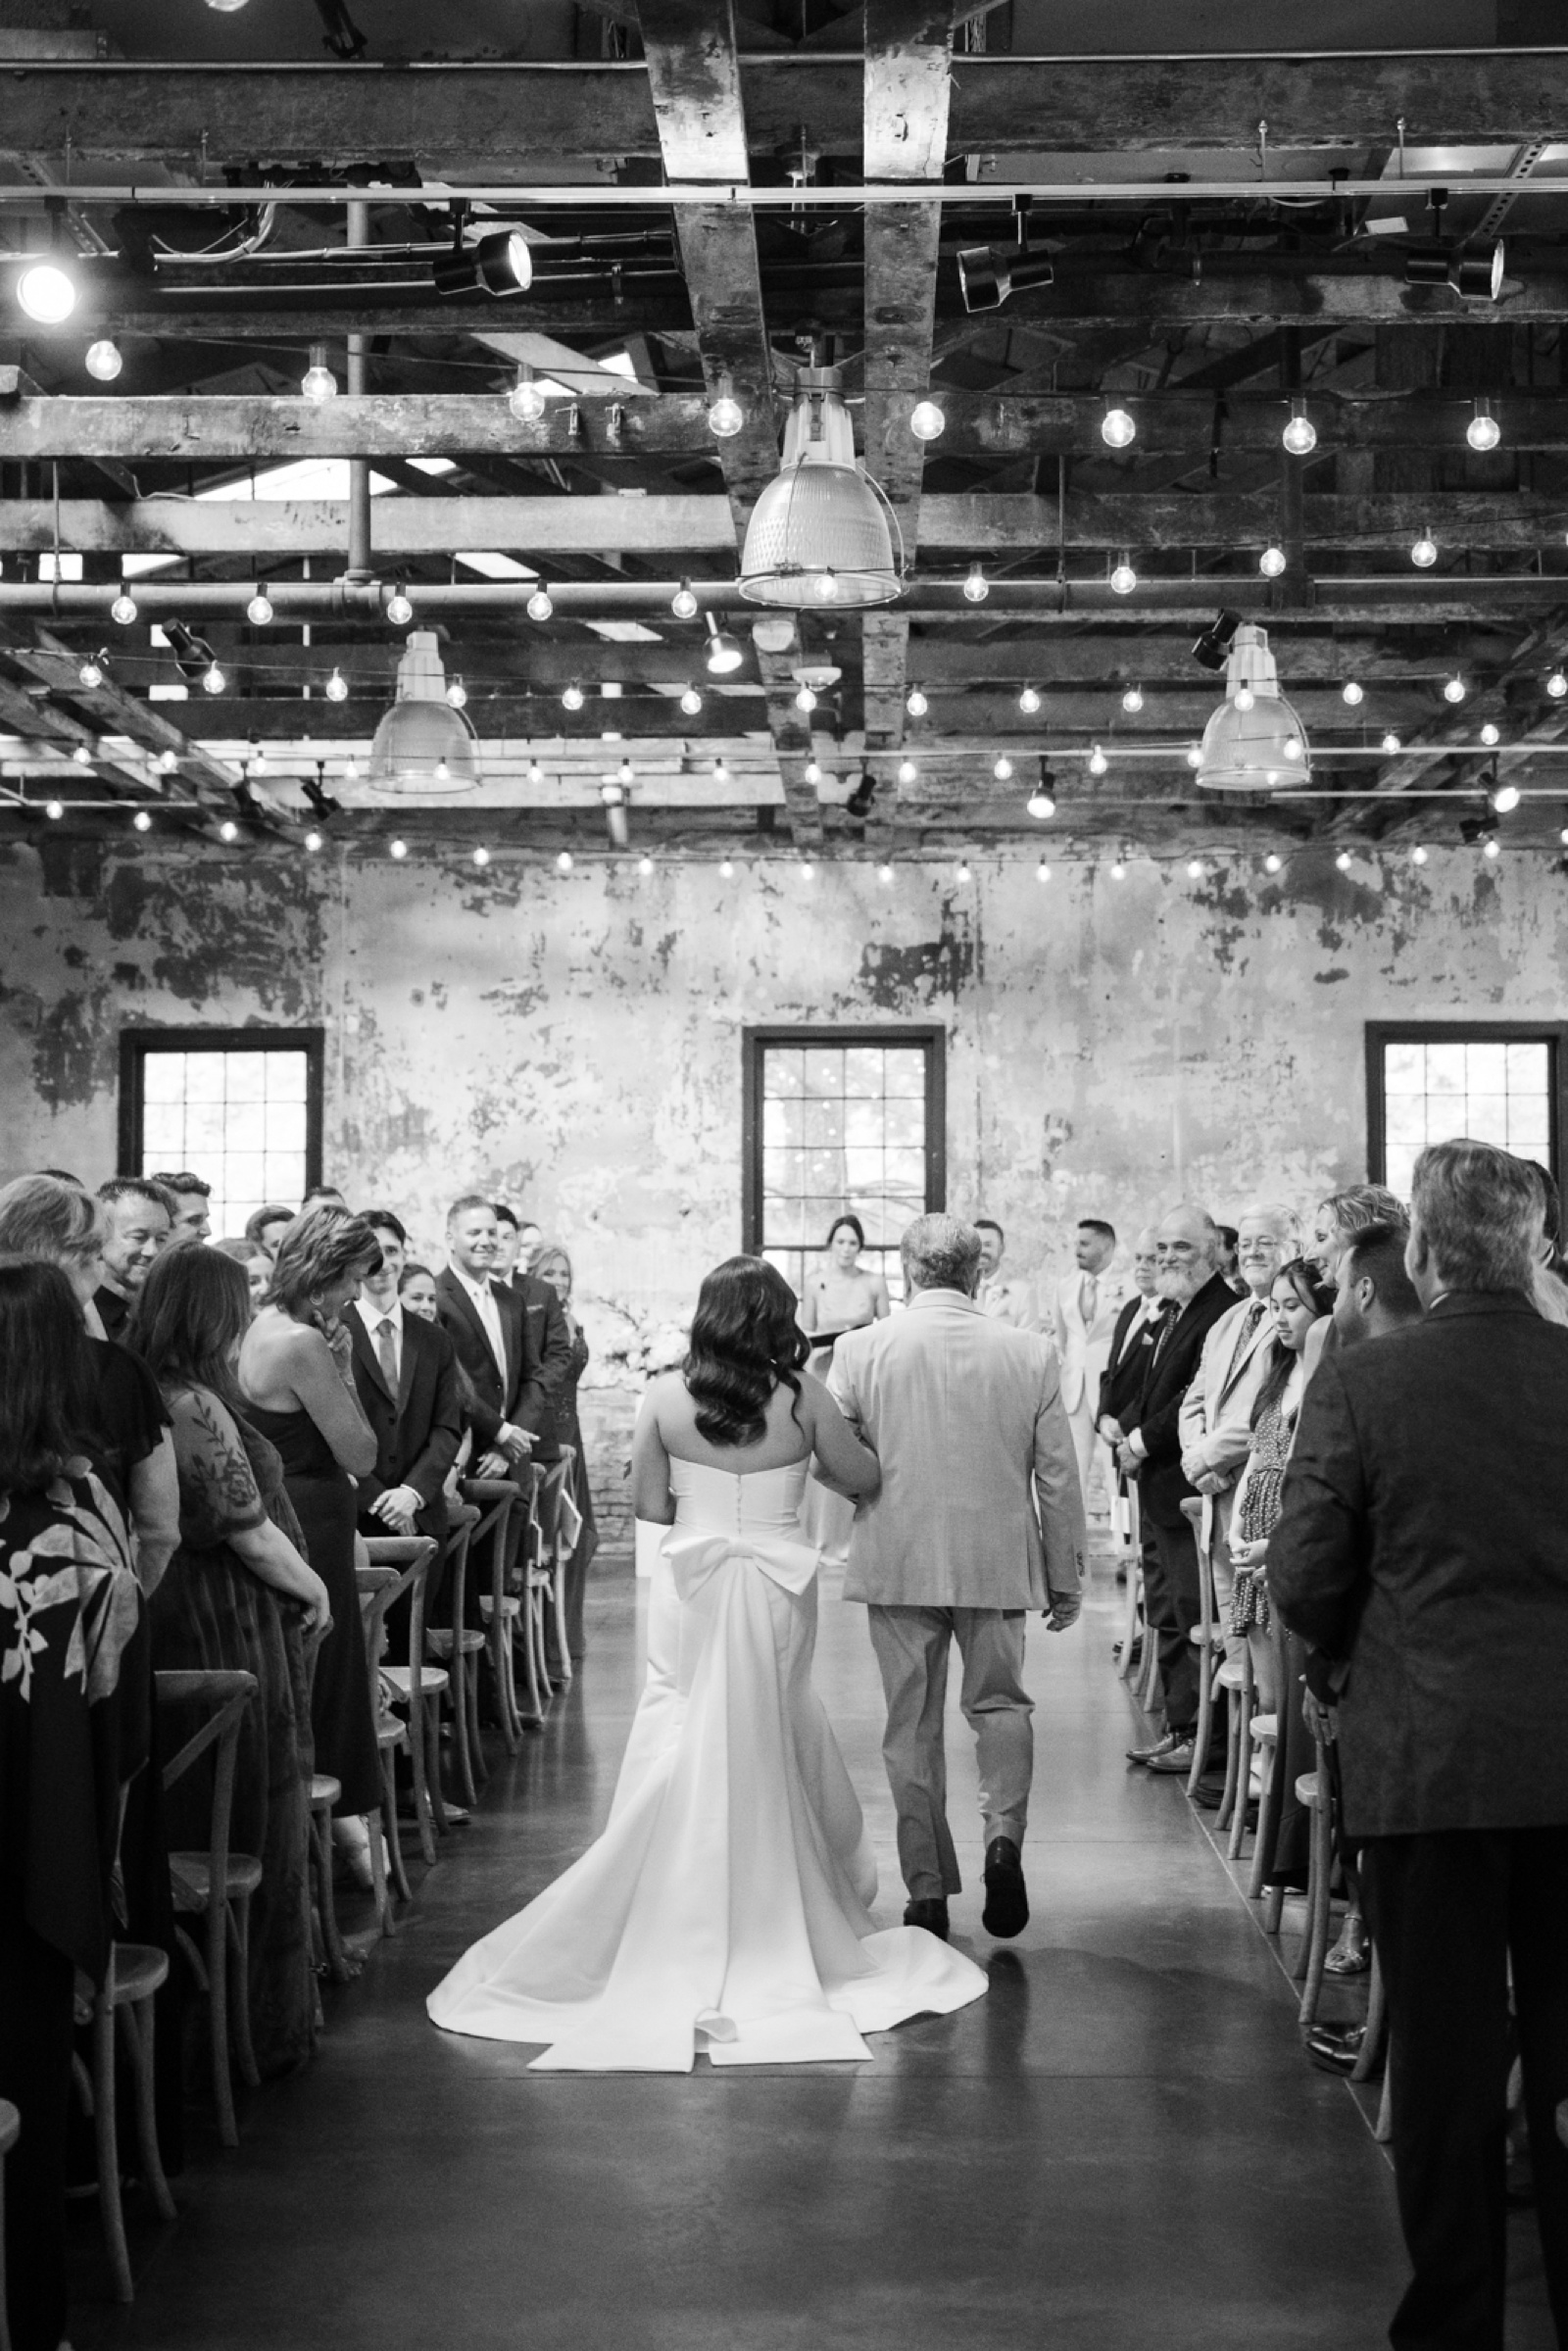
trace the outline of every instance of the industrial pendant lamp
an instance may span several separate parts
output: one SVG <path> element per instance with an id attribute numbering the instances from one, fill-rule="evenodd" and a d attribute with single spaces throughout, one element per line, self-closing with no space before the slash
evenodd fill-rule
<path id="1" fill-rule="evenodd" d="M 465 714 L 447 701 L 447 683 L 434 631 L 412 630 L 399 662 L 396 699 L 379 722 L 372 743 L 368 780 L 373 789 L 389 794 L 425 796 L 456 794 L 473 790 L 481 780 L 475 735 Z"/>
<path id="2" fill-rule="evenodd" d="M 1203 788 L 1235 792 L 1267 792 L 1304 783 L 1311 773 L 1310 750 L 1299 718 L 1280 691 L 1276 664 L 1263 628 L 1245 622 L 1236 627 L 1226 660 L 1226 700 L 1209 719 L 1202 740 L 1196 780 Z"/>
<path id="3" fill-rule="evenodd" d="M 894 601 L 902 592 L 904 567 L 902 538 L 896 563 L 891 533 L 898 523 L 882 492 L 855 459 L 853 424 L 843 400 L 841 372 L 834 367 L 813 367 L 799 370 L 794 405 L 786 427 L 780 472 L 760 493 L 748 526 L 738 586 L 748 601 L 796 609 L 874 606 Z"/>

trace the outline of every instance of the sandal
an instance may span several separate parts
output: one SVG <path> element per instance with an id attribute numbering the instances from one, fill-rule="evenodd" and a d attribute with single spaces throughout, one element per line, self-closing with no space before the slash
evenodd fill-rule
<path id="1" fill-rule="evenodd" d="M 1326 1972 L 1343 1977 L 1366 1972 L 1370 1965 L 1370 1950 L 1361 1914 L 1353 1910 L 1348 1912 L 1343 1923 L 1340 1937 L 1324 1962 Z"/>

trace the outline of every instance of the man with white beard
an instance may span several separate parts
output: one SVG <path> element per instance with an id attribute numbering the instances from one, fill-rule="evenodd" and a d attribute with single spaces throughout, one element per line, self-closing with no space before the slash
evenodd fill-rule
<path id="1" fill-rule="evenodd" d="M 1142 1393 L 1116 1455 L 1120 1468 L 1139 1479 L 1143 1524 L 1152 1538 L 1145 1558 L 1146 1620 L 1157 1641 L 1165 1729 L 1157 1742 L 1129 1751 L 1129 1758 L 1161 1773 L 1186 1775 L 1191 1770 L 1199 1694 L 1199 1665 L 1189 1635 L 1200 1614 L 1199 1566 L 1194 1530 L 1180 1506 L 1197 1492 L 1183 1472 L 1180 1416 L 1187 1390 L 1197 1375 L 1205 1340 L 1213 1326 L 1237 1304 L 1219 1270 L 1221 1239 L 1212 1218 L 1200 1207 L 1185 1203 L 1166 1214 L 1158 1228 L 1156 1289 L 1166 1302 Z"/>

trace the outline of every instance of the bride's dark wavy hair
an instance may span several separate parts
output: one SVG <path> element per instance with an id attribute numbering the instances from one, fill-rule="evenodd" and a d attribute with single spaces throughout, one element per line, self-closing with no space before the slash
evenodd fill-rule
<path id="1" fill-rule="evenodd" d="M 799 1372 L 808 1358 L 811 1347 L 797 1320 L 797 1297 L 777 1269 L 763 1259 L 742 1255 L 724 1261 L 704 1279 L 692 1322 L 689 1350 L 682 1367 L 686 1388 L 697 1405 L 696 1428 L 703 1437 L 714 1445 L 750 1445 L 762 1441 L 766 1426 L 766 1404 L 780 1383 L 800 1398 Z"/>

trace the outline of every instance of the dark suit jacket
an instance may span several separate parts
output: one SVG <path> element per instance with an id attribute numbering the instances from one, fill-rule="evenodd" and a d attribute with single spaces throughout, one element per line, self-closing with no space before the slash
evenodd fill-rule
<path id="1" fill-rule="evenodd" d="M 1151 1349 L 1142 1396 L 1123 1426 L 1138 1428 L 1147 1453 L 1139 1474 L 1141 1509 L 1157 1523 L 1174 1530 L 1186 1524 L 1179 1504 L 1197 1492 L 1182 1474 L 1179 1413 L 1186 1392 L 1197 1374 L 1204 1341 L 1213 1324 L 1237 1304 L 1236 1296 L 1216 1272 L 1185 1306 L 1160 1350 Z"/>
<path id="2" fill-rule="evenodd" d="M 1096 1416 L 1113 1415 L 1122 1427 L 1129 1425 L 1126 1416 L 1135 1412 L 1148 1370 L 1148 1349 L 1152 1346 L 1153 1332 L 1147 1322 L 1141 1325 L 1129 1347 L 1128 1332 L 1136 1312 L 1147 1303 L 1141 1293 L 1136 1293 L 1120 1309 L 1113 1330 L 1110 1352 L 1101 1380 Z"/>
<path id="3" fill-rule="evenodd" d="M 1524 1294 L 1450 1294 L 1420 1324 L 1324 1355 L 1306 1392 L 1267 1567 L 1270 1597 L 1294 1631 L 1350 1664 L 1338 1714 L 1347 1831 L 1352 1837 L 1568 1824 L 1568 1331 L 1541 1319 Z"/>
<path id="4" fill-rule="evenodd" d="M 492 1284 L 500 1310 L 506 1360 L 505 1378 L 496 1364 L 483 1325 L 458 1276 L 448 1266 L 437 1277 L 437 1309 L 441 1327 L 448 1333 L 476 1392 L 479 1402 L 472 1419 L 479 1450 L 494 1446 L 503 1420 L 535 1434 L 543 1428 L 548 1409 L 539 1361 L 532 1345 L 521 1300 L 508 1285 Z"/>
<path id="5" fill-rule="evenodd" d="M 556 1411 L 570 1371 L 573 1349 L 560 1298 L 552 1285 L 518 1269 L 514 1271 L 508 1285 L 522 1303 L 530 1342 L 540 1364 L 539 1376 L 547 1406 L 547 1417 L 542 1426 L 544 1442 L 534 1447 L 532 1458 L 540 1461 L 558 1456 L 561 1438 L 556 1422 Z"/>
<path id="6" fill-rule="evenodd" d="M 352 1308 L 343 1316 L 351 1335 L 355 1380 L 361 1403 L 376 1437 L 378 1452 L 374 1471 L 360 1480 L 358 1499 L 362 1528 L 381 1534 L 389 1532 L 379 1519 L 368 1518 L 368 1506 L 385 1491 L 404 1484 L 419 1492 L 422 1506 L 416 1518 L 420 1532 L 441 1539 L 449 1523 L 443 1487 L 461 1443 L 463 1424 L 458 1396 L 456 1348 L 445 1331 L 405 1310 L 398 1392 L 395 1397 L 388 1390 L 376 1352 L 358 1311 Z"/>
<path id="7" fill-rule="evenodd" d="M 131 1302 L 123 1298 L 104 1283 L 96 1290 L 93 1300 L 102 1321 L 106 1337 L 121 1344 L 131 1313 Z"/>

